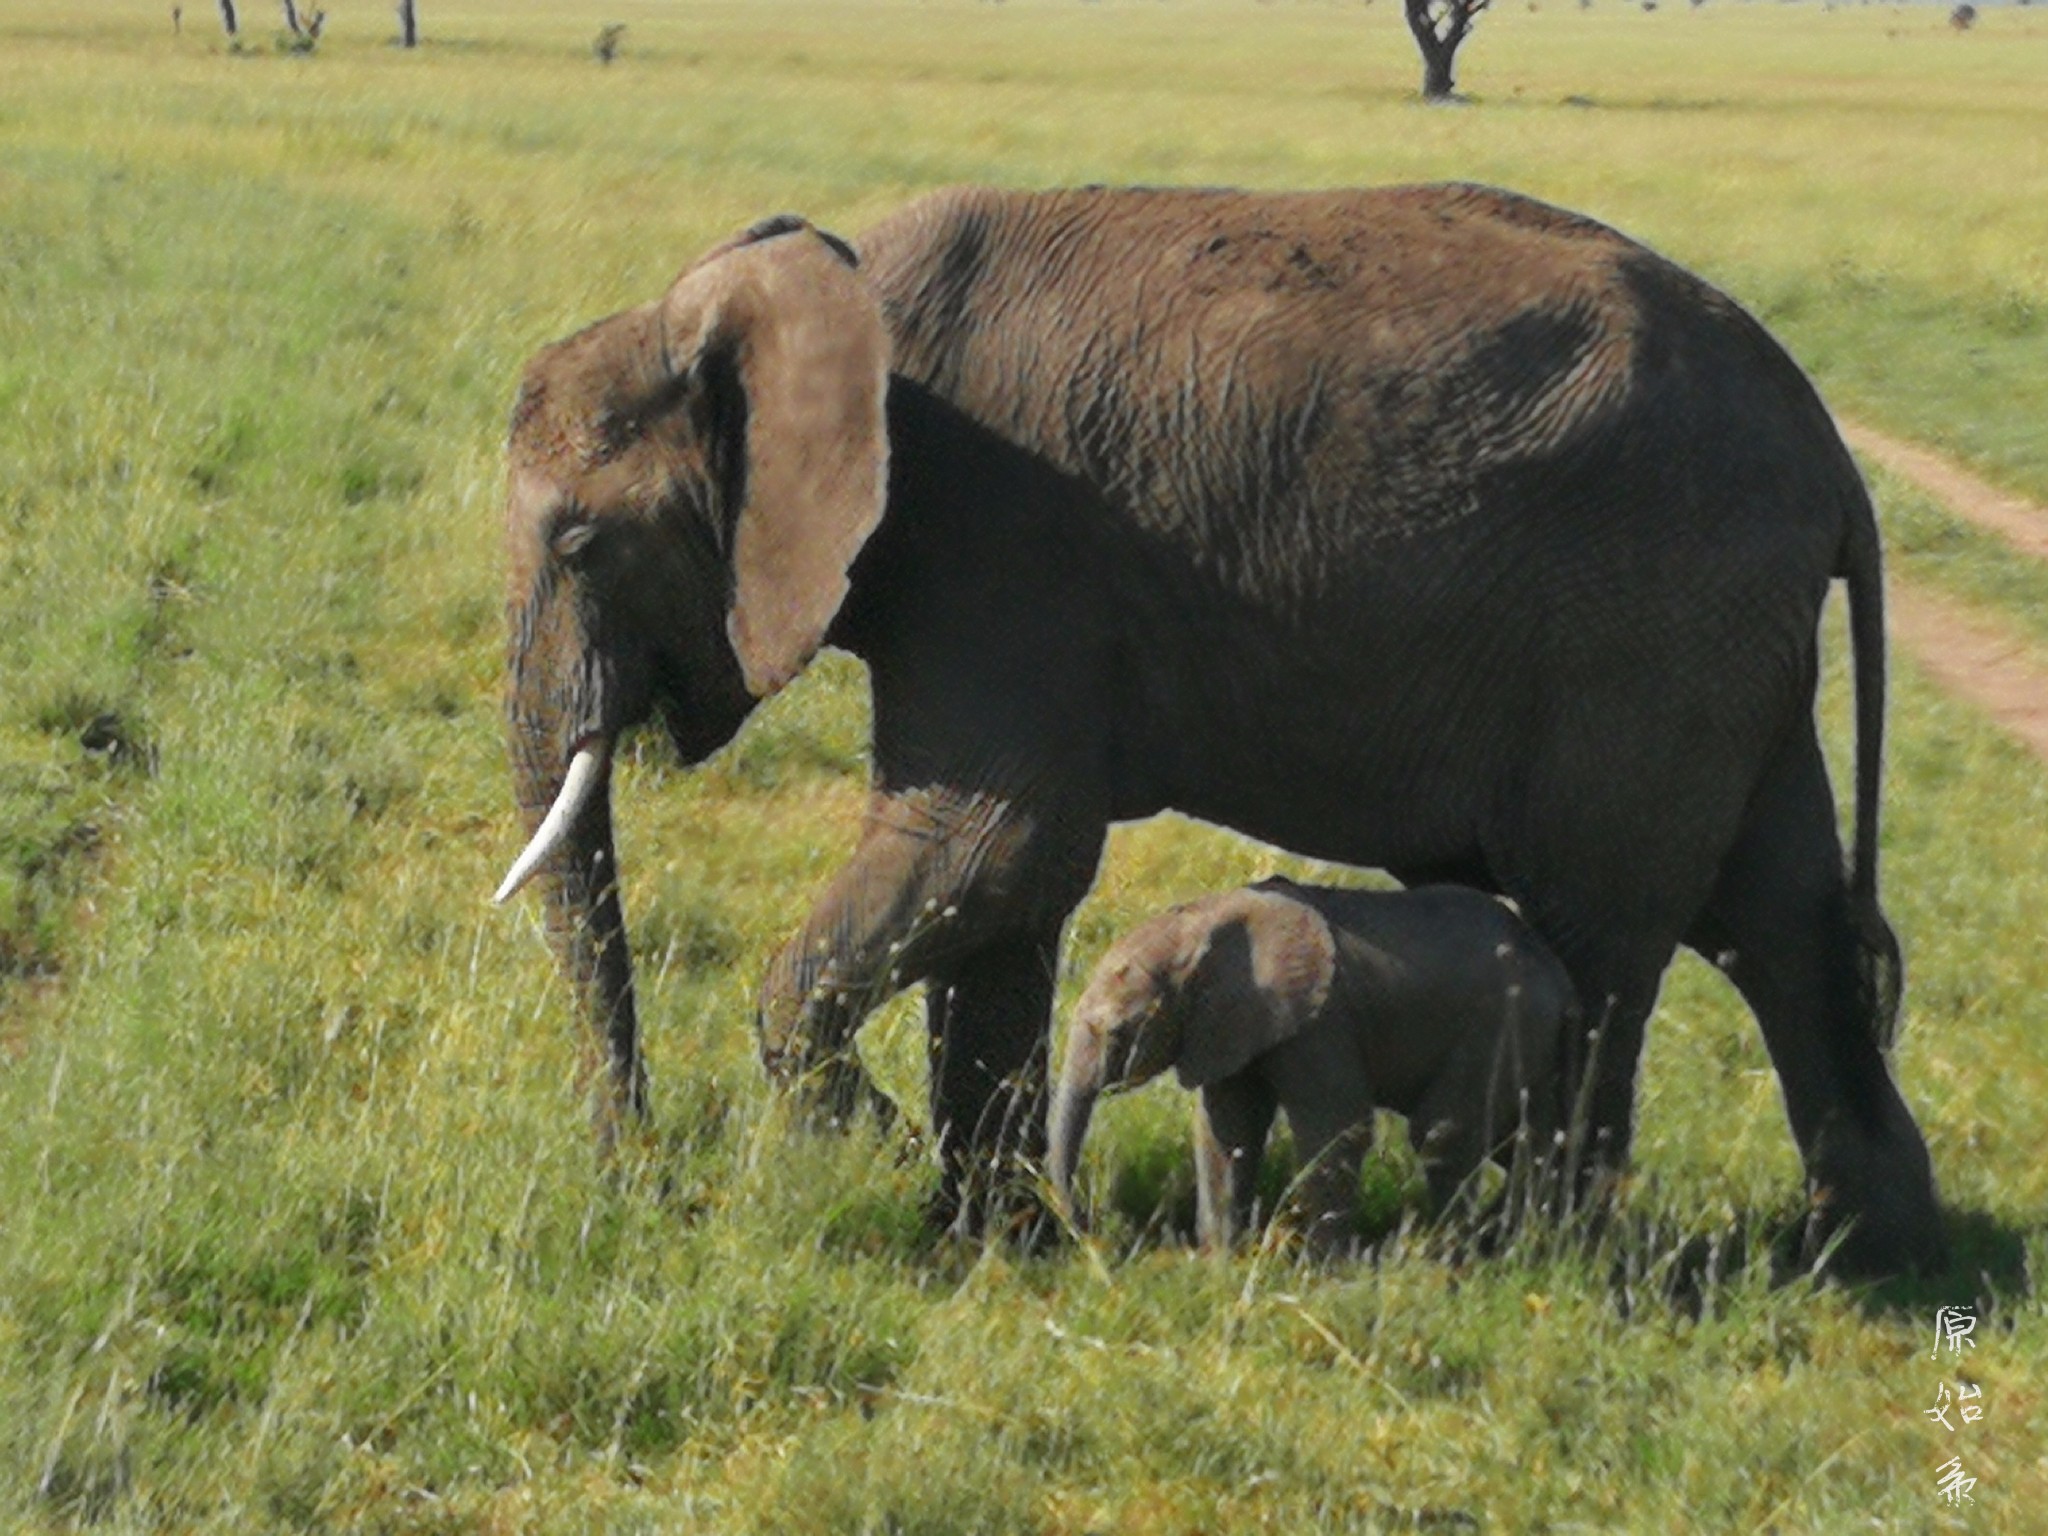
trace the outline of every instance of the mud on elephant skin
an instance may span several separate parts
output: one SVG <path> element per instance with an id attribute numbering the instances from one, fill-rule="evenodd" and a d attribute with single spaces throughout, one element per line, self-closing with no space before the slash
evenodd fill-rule
<path id="1" fill-rule="evenodd" d="M 1042 1147 L 1045 1039 L 1064 919 L 1091 885 L 1107 824 L 1173 808 L 1324 859 L 1508 893 L 1566 967 L 1600 1036 L 1591 1104 L 1600 1165 L 1626 1159 L 1643 1027 L 1676 944 L 1723 962 L 1763 1027 L 1811 1183 L 1852 1226 L 1842 1258 L 1871 1271 L 1938 1263 L 1943 1233 L 1927 1151 L 1881 1055 L 1898 954 L 1878 904 L 1876 864 L 1884 653 L 1878 546 L 1869 499 L 1824 407 L 1784 351 L 1727 298 L 1603 225 L 1492 189 L 1455 185 L 1291 194 L 1161 190 L 945 191 L 916 200 L 848 246 L 791 217 L 756 226 L 686 270 L 666 295 L 541 351 L 527 367 L 508 442 L 509 722 L 517 797 L 533 840 L 500 895 L 541 874 L 555 946 L 589 1023 L 600 1135 L 645 1110 L 632 982 L 611 832 L 609 756 L 620 732 L 659 713 L 685 762 L 703 761 L 827 642 L 864 659 L 874 695 L 874 794 L 859 847 L 770 970 L 759 1007 L 768 1067 L 843 1109 L 861 1090 L 850 1039 L 868 1008 L 897 987 L 926 981 L 944 1213 L 979 1179 L 1020 1179 Z M 1832 579 L 1847 581 L 1856 676 L 1855 848 L 1846 868 L 1813 718 L 1821 602 Z"/>
<path id="2" fill-rule="evenodd" d="M 1394 893 L 1309 887 L 1277 879 L 1178 906 L 1141 924 L 1114 944 L 1096 968 L 1074 1012 L 1051 1115 L 1049 1175 L 1071 1211 L 1074 1173 L 1095 1103 L 1105 1091 L 1140 1085 L 1169 1069 L 1200 1095 L 1196 1131 L 1199 1231 L 1205 1247 L 1225 1247 L 1252 1228 L 1259 1168 L 1276 1112 L 1285 1112 L 1306 1168 L 1299 1202 L 1310 1246 L 1328 1252 L 1345 1246 L 1376 1106 L 1402 1113 L 1426 1171 L 1433 1210 L 1449 1209 L 1488 1159 L 1534 1167 L 1549 1160 L 1569 1101 L 1559 1048 L 1580 1014 L 1569 977 L 1533 932 L 1504 905 L 1473 890 L 1444 886 Z"/>

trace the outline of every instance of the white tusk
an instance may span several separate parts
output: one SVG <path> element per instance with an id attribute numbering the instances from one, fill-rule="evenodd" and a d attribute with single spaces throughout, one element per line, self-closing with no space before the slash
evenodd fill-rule
<path id="1" fill-rule="evenodd" d="M 594 791 L 602 782 L 607 764 L 607 746 L 602 743 L 577 749 L 573 757 L 559 794 L 524 851 L 512 865 L 492 899 L 495 904 L 503 905 L 518 893 L 544 861 L 560 847 Z"/>

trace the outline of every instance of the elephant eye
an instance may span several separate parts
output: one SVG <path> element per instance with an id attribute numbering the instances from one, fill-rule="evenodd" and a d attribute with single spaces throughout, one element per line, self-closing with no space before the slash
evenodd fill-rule
<path id="1" fill-rule="evenodd" d="M 618 455 L 639 438 L 644 431 L 645 421 L 640 411 L 636 410 L 606 411 L 599 417 L 596 425 L 598 438 L 606 458 Z"/>

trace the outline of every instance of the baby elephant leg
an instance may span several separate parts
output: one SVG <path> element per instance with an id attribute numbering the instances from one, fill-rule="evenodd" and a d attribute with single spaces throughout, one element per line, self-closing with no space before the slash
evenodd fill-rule
<path id="1" fill-rule="evenodd" d="M 1241 1073 L 1203 1088 L 1195 1112 L 1199 1241 L 1206 1251 L 1227 1251 L 1238 1238 L 1251 1230 L 1256 1217 L 1254 1205 L 1263 1152 L 1277 1105 L 1272 1091 L 1254 1073 Z"/>
<path id="2" fill-rule="evenodd" d="M 1424 1167 L 1433 1215 L 1446 1214 L 1458 1201 L 1476 1195 L 1475 1174 L 1491 1160 L 1513 1174 L 1519 1145 L 1530 1159 L 1541 1159 L 1547 1151 L 1541 1140 L 1549 1120 L 1530 1096 L 1532 1092 L 1554 1092 L 1554 1085 L 1543 1084 L 1532 1090 L 1517 1058 L 1493 1059 L 1498 1052 L 1514 1048 L 1496 1043 L 1494 1052 L 1438 1080 L 1409 1117 L 1409 1137 Z M 1531 1140 L 1517 1143 L 1526 1127 Z"/>
<path id="3" fill-rule="evenodd" d="M 1314 1030 L 1269 1053 L 1263 1060 L 1264 1072 L 1288 1118 L 1302 1166 L 1296 1199 L 1310 1251 L 1325 1257 L 1343 1253 L 1351 1244 L 1360 1170 L 1373 1136 L 1373 1100 L 1364 1067 L 1351 1041 L 1341 1030 Z"/>
<path id="4" fill-rule="evenodd" d="M 1428 1095 L 1409 1118 L 1409 1137 L 1426 1175 L 1431 1213 L 1442 1216 L 1470 1186 L 1473 1178 L 1492 1150 L 1486 1126 L 1480 1123 L 1478 1107 L 1464 1100 L 1464 1095 Z"/>

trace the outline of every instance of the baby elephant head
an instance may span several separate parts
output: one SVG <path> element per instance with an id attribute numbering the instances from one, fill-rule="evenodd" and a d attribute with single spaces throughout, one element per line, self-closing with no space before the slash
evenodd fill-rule
<path id="1" fill-rule="evenodd" d="M 1335 970 L 1335 941 L 1321 914 L 1291 895 L 1283 881 L 1182 905 L 1146 922 L 1115 944 L 1097 966 L 1074 1013 L 1051 1118 L 1049 1174 L 1059 1197 L 1071 1207 L 1071 1181 L 1096 1100 L 1107 1090 L 1138 1086 L 1172 1067 L 1185 1087 L 1197 1089 L 1240 1072 L 1257 1056 L 1296 1034 L 1319 1016 L 1329 995 Z"/>

